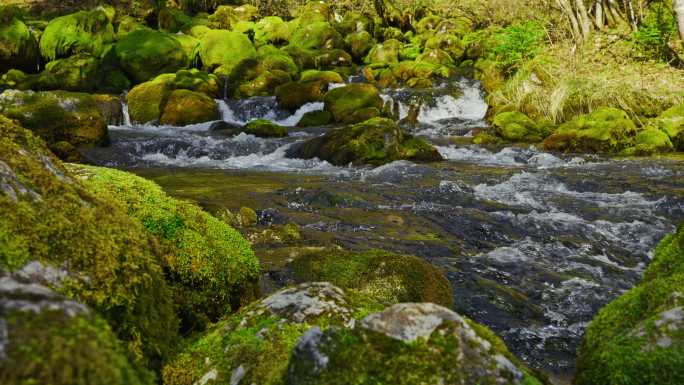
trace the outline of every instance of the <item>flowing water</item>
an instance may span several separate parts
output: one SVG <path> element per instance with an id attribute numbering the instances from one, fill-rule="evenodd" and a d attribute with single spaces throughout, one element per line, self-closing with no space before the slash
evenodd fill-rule
<path id="1" fill-rule="evenodd" d="M 350 249 L 378 248 L 420 256 L 445 269 L 455 291 L 456 310 L 494 329 L 506 342 L 512 351 L 532 366 L 543 369 L 556 378 L 568 378 L 573 371 L 575 352 L 585 327 L 601 307 L 638 282 L 658 241 L 684 218 L 684 158 L 611 159 L 594 156 L 560 156 L 529 147 L 486 148 L 465 144 L 473 129 L 482 126 L 487 108 L 478 84 L 464 79 L 423 93 L 400 90 L 382 96 L 396 105 L 400 118 L 407 115 L 411 104 L 422 104 L 415 133 L 435 143 L 447 162 L 423 165 L 401 161 L 378 167 L 337 167 L 320 160 L 287 159 L 287 148 L 331 128 L 291 129 L 289 139 L 260 139 L 244 134 L 229 138 L 210 130 L 210 123 L 184 127 L 131 126 L 111 127 L 112 146 L 88 154 L 98 164 L 129 169 L 157 181 L 174 195 L 195 200 L 210 210 L 245 206 L 256 208 L 262 225 L 298 222 L 307 245 L 337 244 Z M 293 115 L 278 109 L 274 98 L 256 98 L 240 101 L 218 101 L 224 121 L 241 124 L 257 118 L 266 118 L 292 127 L 305 112 L 323 109 L 322 103 L 307 104 Z M 268 271 L 271 267 L 266 259 L 263 267 Z"/>

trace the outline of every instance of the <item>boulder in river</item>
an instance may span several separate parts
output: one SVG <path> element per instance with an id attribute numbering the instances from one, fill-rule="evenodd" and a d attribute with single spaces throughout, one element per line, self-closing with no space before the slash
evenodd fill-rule
<path id="1" fill-rule="evenodd" d="M 370 383 L 417 384 L 538 384 L 539 382 L 525 370 L 523 365 L 509 353 L 503 342 L 486 328 L 476 324 L 448 309 L 431 303 L 405 303 L 392 306 L 381 312 L 368 315 L 353 328 L 330 327 L 325 330 L 318 327 L 311 328 L 300 338 L 290 362 L 285 383 L 295 385 Z"/>
<path id="2" fill-rule="evenodd" d="M 215 30 L 209 30 L 201 38 L 199 53 L 202 63 L 207 70 L 213 70 L 219 67 L 223 67 L 220 71 L 225 74 L 230 73 L 234 67 L 243 60 L 249 58 L 253 58 L 257 56 L 256 50 L 252 43 L 246 35 L 235 31 Z"/>
<path id="3" fill-rule="evenodd" d="M 663 131 L 668 134 L 676 149 L 684 152 L 684 104 L 680 104 L 672 107 L 664 112 L 655 120 L 658 127 Z"/>
<path id="4" fill-rule="evenodd" d="M 149 80 L 160 74 L 175 72 L 188 66 L 188 58 L 180 42 L 174 35 L 158 31 L 144 29 L 129 33 L 116 43 L 114 50 L 121 66 L 131 80 L 138 84 Z"/>
<path id="5" fill-rule="evenodd" d="M 98 56 L 104 53 L 106 45 L 114 42 L 115 34 L 111 19 L 113 15 L 109 12 L 114 10 L 101 7 L 91 11 L 81 11 L 53 19 L 47 26 L 40 39 L 40 49 L 42 56 L 48 60 L 54 60 L 60 58 L 65 58 L 78 53 L 87 53 Z"/>
<path id="6" fill-rule="evenodd" d="M 280 107 L 291 111 L 295 111 L 307 103 L 318 102 L 322 101 L 328 88 L 328 84 L 324 81 L 315 79 L 313 80 L 303 80 L 287 83 L 280 86 L 275 90 L 275 94 Z"/>
<path id="7" fill-rule="evenodd" d="M 498 135 L 506 141 L 519 142 L 538 142 L 544 139 L 545 135 L 536 123 L 526 115 L 520 112 L 503 112 L 495 116 L 492 123 L 492 127 Z"/>
<path id="8" fill-rule="evenodd" d="M 362 83 L 357 83 L 333 89 L 327 92 L 324 98 L 325 110 L 331 112 L 335 121 L 343 123 L 357 123 L 368 119 L 374 117 L 380 116 L 384 103 L 376 87 L 370 84 Z"/>
<path id="9" fill-rule="evenodd" d="M 342 128 L 331 130 L 324 135 L 307 141 L 291 149 L 288 153 L 289 157 L 308 159 L 317 158 L 327 161 L 335 165 L 345 166 L 351 163 L 358 165 L 362 164 L 379 165 L 398 160 L 407 160 L 423 162 L 439 161 L 443 160 L 437 149 L 423 140 L 412 136 L 404 132 L 394 121 L 384 118 L 374 118 L 364 122 Z"/>
<path id="10" fill-rule="evenodd" d="M 574 384 L 583 385 L 603 384 L 607 385 L 628 384 L 649 384 L 660 385 L 684 383 L 684 298 L 684 225 L 681 225 L 676 233 L 669 235 L 658 245 L 651 263 L 641 283 L 602 309 L 588 327 L 578 353 L 578 368 Z"/>
<path id="11" fill-rule="evenodd" d="M 183 89 L 178 89 L 171 92 L 166 101 L 163 112 L 160 118 L 160 123 L 165 125 L 180 126 L 185 126 L 191 124 L 204 122 L 218 120 L 220 116 L 216 102 L 211 98 L 201 93 Z"/>

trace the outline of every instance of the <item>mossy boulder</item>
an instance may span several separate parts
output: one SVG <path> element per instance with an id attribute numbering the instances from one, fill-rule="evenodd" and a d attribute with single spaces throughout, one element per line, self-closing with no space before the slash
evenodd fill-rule
<path id="1" fill-rule="evenodd" d="M 230 73 L 230 70 L 244 59 L 256 57 L 257 52 L 252 43 L 246 35 L 234 31 L 212 30 L 205 33 L 201 38 L 199 53 L 202 62 L 206 69 L 212 70 L 225 65 L 229 70 L 223 70 L 223 73 Z"/>
<path id="2" fill-rule="evenodd" d="M 658 127 L 668 135 L 677 150 L 684 151 L 684 104 L 683 104 L 672 107 L 665 111 L 655 120 Z"/>
<path id="3" fill-rule="evenodd" d="M 288 24 L 279 17 L 275 16 L 267 16 L 256 22 L 254 29 L 254 42 L 257 47 L 269 44 L 282 44 L 288 42 L 292 33 Z"/>
<path id="4" fill-rule="evenodd" d="M 313 324 L 324 328 L 333 325 L 350 325 L 356 309 L 342 290 L 328 283 L 308 283 L 281 290 L 258 302 L 247 307 L 237 314 L 218 323 L 204 334 L 192 342 L 170 363 L 163 370 L 163 380 L 165 385 L 190 385 L 201 383 L 203 379 L 210 379 L 217 383 L 243 382 L 247 384 L 283 384 L 292 351 L 298 340 Z"/>
<path id="5" fill-rule="evenodd" d="M 321 81 L 327 84 L 341 84 L 345 83 L 344 79 L 339 73 L 332 71 L 306 70 L 301 72 L 300 76 L 300 80 L 305 81 Z"/>
<path id="6" fill-rule="evenodd" d="M 259 15 L 259 10 L 252 5 L 247 4 L 237 7 L 233 7 L 229 5 L 219 5 L 216 9 L 213 14 L 208 17 L 209 27 L 213 29 L 221 29 L 228 30 L 235 29 L 236 25 L 241 22 L 248 22 L 255 21 Z"/>
<path id="7" fill-rule="evenodd" d="M 506 141 L 517 142 L 541 142 L 545 137 L 545 135 L 536 123 L 526 115 L 520 112 L 503 112 L 495 116 L 492 123 L 492 127 L 498 135 Z"/>
<path id="8" fill-rule="evenodd" d="M 440 78 L 445 79 L 451 76 L 451 70 L 447 67 L 424 62 L 408 61 L 403 61 L 391 67 L 391 74 L 396 78 L 408 83 L 416 84 L 421 80 L 427 81 L 431 84 L 432 80 Z"/>
<path id="9" fill-rule="evenodd" d="M 296 282 L 326 281 L 346 290 L 349 295 L 363 302 L 380 305 L 379 311 L 386 306 L 404 302 L 431 302 L 447 307 L 453 307 L 453 294 L 451 285 L 441 270 L 423 259 L 411 256 L 398 255 L 378 250 L 358 252 L 330 249 L 308 253 L 300 256 L 286 266 Z"/>
<path id="10" fill-rule="evenodd" d="M 563 124 L 549 137 L 544 142 L 544 147 L 548 150 L 582 152 L 596 152 L 615 153 L 632 146 L 638 131 L 636 126 L 625 111 L 616 108 L 602 107 L 589 114 L 576 117 L 570 121 Z"/>
<path id="11" fill-rule="evenodd" d="M 434 64 L 439 66 L 454 67 L 456 63 L 449 53 L 441 49 L 426 49 L 423 53 L 419 55 L 416 59 L 417 62 Z"/>
<path id="12" fill-rule="evenodd" d="M 276 50 L 278 52 L 263 52 L 256 58 L 248 58 L 243 60 L 232 68 L 227 80 L 228 88 L 228 94 L 235 98 L 246 98 L 256 96 L 268 96 L 274 94 L 278 87 L 291 81 L 293 75 L 297 72 L 295 64 L 289 56 Z M 218 68 L 215 73 L 223 72 L 224 66 Z"/>
<path id="13" fill-rule="evenodd" d="M 376 87 L 370 84 L 359 83 L 333 89 L 327 92 L 324 97 L 325 109 L 332 113 L 335 122 L 354 123 L 365 120 L 361 118 L 367 116 L 370 111 L 370 115 L 379 116 L 384 104 Z"/>
<path id="14" fill-rule="evenodd" d="M 2 170 L 3 187 L 0 192 L 0 268 L 11 272 L 20 269 L 32 260 L 54 268 L 68 268 L 68 277 L 58 291 L 90 307 L 108 321 L 113 331 L 123 342 L 132 360 L 153 367 L 166 357 L 178 336 L 178 319 L 174 311 L 173 296 L 167 285 L 159 262 L 163 255 L 158 247 L 158 242 L 145 231 L 142 225 L 129 217 L 126 210 L 111 195 L 104 198 L 93 195 L 49 151 L 42 140 L 14 122 L 0 115 L 0 166 Z"/>
<path id="15" fill-rule="evenodd" d="M 667 236 L 657 247 L 651 264 L 646 272 L 643 282 L 602 309 L 588 327 L 578 353 L 578 369 L 574 383 L 578 385 L 599 384 L 613 385 L 617 384 L 626 385 L 647 384 L 660 385 L 682 383 L 684 378 L 684 297 L 681 292 L 684 287 L 684 226 L 680 226 L 677 233 Z"/>
<path id="16" fill-rule="evenodd" d="M 171 198 L 155 183 L 125 172 L 96 167 L 74 166 L 73 170 L 96 196 L 112 198 L 124 206 L 129 216 L 141 224 L 146 232 L 159 239 L 166 252 L 161 262 L 169 277 L 169 282 L 174 291 L 175 302 L 181 316 L 184 330 L 195 330 L 209 321 L 213 321 L 249 302 L 255 295 L 254 283 L 259 279 L 259 264 L 247 241 L 234 229 L 192 204 Z"/>
<path id="17" fill-rule="evenodd" d="M 218 120 L 220 116 L 216 102 L 211 98 L 204 94 L 183 89 L 178 89 L 171 92 L 169 95 L 160 118 L 160 123 L 165 125 L 182 126 L 210 121 Z"/>
<path id="18" fill-rule="evenodd" d="M 320 111 L 312 111 L 305 113 L 297 124 L 297 127 L 303 127 L 301 128 L 312 127 L 316 127 L 323 126 L 329 124 L 332 120 L 332 114 L 327 111 L 322 110 Z"/>
<path id="19" fill-rule="evenodd" d="M 244 133 L 258 137 L 263 138 L 280 138 L 288 136 L 288 132 L 287 128 L 276 124 L 268 120 L 264 119 L 258 119 L 248 123 L 244 128 Z"/>
<path id="20" fill-rule="evenodd" d="M 116 43 L 114 50 L 121 67 L 132 81 L 139 83 L 147 81 L 161 74 L 175 72 L 188 66 L 188 59 L 181 44 L 173 35 L 158 31 L 144 29 L 129 33 Z"/>
<path id="21" fill-rule="evenodd" d="M 449 54 L 452 59 L 458 61 L 465 55 L 466 48 L 462 41 L 459 37 L 446 33 L 440 33 L 426 41 L 425 46 L 426 50 L 437 49 L 443 50 Z"/>
<path id="22" fill-rule="evenodd" d="M 406 160 L 427 162 L 443 160 L 441 156 L 435 148 L 423 140 L 407 134 L 400 129 L 393 120 L 382 118 L 373 118 L 365 122 L 330 131 L 324 135 L 305 142 L 289 151 L 288 156 L 296 158 L 310 159 L 316 157 L 339 166 L 345 166 L 351 163 L 356 164 L 364 164 L 379 165 L 398 160 Z"/>
<path id="23" fill-rule="evenodd" d="M 0 73 L 4 73 L 12 69 L 16 69 L 27 72 L 33 72 L 37 71 L 40 58 L 38 43 L 34 36 L 28 28 L 14 13 L 7 9 L 4 10 L 0 9 Z"/>
<path id="24" fill-rule="evenodd" d="M 650 155 L 658 153 L 662 153 L 672 151 L 674 147 L 667 133 L 659 129 L 653 127 L 649 127 L 642 130 L 636 135 L 634 142 L 634 146 L 626 149 L 622 153 L 626 155 Z"/>
<path id="25" fill-rule="evenodd" d="M 326 331 L 315 327 L 309 330 L 299 341 L 290 360 L 285 384 L 300 385 L 324 384 L 328 385 L 357 383 L 394 384 L 540 384 L 507 349 L 503 342 L 488 329 L 473 322 L 444 307 L 428 303 L 406 303 L 393 306 L 381 312 L 368 315 L 354 328 L 329 327 Z"/>
<path id="26" fill-rule="evenodd" d="M 276 88 L 275 94 L 280 107 L 289 110 L 294 111 L 308 103 L 323 101 L 325 94 L 328 89 L 328 85 L 326 82 L 315 79 L 313 80 L 303 80 L 287 83 Z"/>
<path id="27" fill-rule="evenodd" d="M 160 30 L 175 33 L 182 31 L 186 31 L 193 27 L 198 21 L 194 18 L 186 14 L 181 10 L 176 8 L 167 6 L 162 8 L 157 15 L 158 26 Z"/>
<path id="28" fill-rule="evenodd" d="M 60 91 L 42 92 L 8 90 L 0 94 L 0 113 L 10 118 L 19 121 L 25 128 L 29 129 L 42 138 L 50 145 L 64 140 L 75 146 L 88 145 L 103 145 L 108 143 L 108 135 L 107 124 L 99 110 L 95 99 L 89 94 Z"/>
<path id="29" fill-rule="evenodd" d="M 219 97 L 220 89 L 220 80 L 214 75 L 194 69 L 190 70 L 182 70 L 174 74 L 162 74 L 151 81 L 140 84 L 133 88 L 127 95 L 127 99 L 131 121 L 137 123 L 146 123 L 161 120 L 168 104 L 169 112 L 165 121 L 169 124 L 191 124 L 218 119 L 218 112 L 213 98 Z M 184 111 L 180 109 L 184 103 L 190 103 L 197 107 L 198 111 Z M 191 92 L 177 93 L 173 103 L 169 104 L 172 94 L 177 90 L 193 91 Z"/>
<path id="30" fill-rule="evenodd" d="M 76 13 L 56 18 L 50 21 L 40 38 L 40 51 L 43 57 L 49 60 L 67 57 L 77 53 L 88 53 L 98 56 L 103 53 L 106 45 L 115 41 L 114 29 L 108 14 L 103 9 L 96 9 L 92 11 L 80 11 Z"/>
<path id="31" fill-rule="evenodd" d="M 9 385 L 36 383 L 47 383 L 57 385 L 80 385 L 101 384 L 124 385 L 152 385 L 155 375 L 130 361 L 125 349 L 102 318 L 84 305 L 67 298 L 49 288 L 67 274 L 33 261 L 14 274 L 0 271 L 0 325 L 3 347 L 0 357 L 0 382 Z"/>
<path id="32" fill-rule="evenodd" d="M 352 56 L 355 60 L 360 61 L 364 59 L 368 54 L 376 45 L 376 41 L 368 31 L 362 30 L 364 31 L 355 32 L 348 34 L 345 38 L 345 42 Z"/>
<path id="33" fill-rule="evenodd" d="M 303 49 L 310 50 L 333 49 L 343 47 L 344 40 L 337 30 L 325 21 L 317 21 L 319 22 L 305 23 L 301 24 L 297 29 L 293 31 L 290 41 L 290 44 Z"/>
<path id="34" fill-rule="evenodd" d="M 403 43 L 395 39 L 391 39 L 379 44 L 375 45 L 370 51 L 365 59 L 365 63 L 377 67 L 385 66 L 399 62 L 399 53 L 403 47 Z"/>

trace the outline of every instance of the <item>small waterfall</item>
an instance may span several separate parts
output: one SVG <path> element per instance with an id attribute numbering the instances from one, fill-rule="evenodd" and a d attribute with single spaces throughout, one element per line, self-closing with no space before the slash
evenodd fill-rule
<path id="1" fill-rule="evenodd" d="M 122 109 L 123 119 L 123 126 L 127 127 L 131 127 L 132 123 L 130 117 L 129 108 L 127 102 L 126 103 L 127 97 L 127 92 L 124 92 L 124 93 L 121 98 Z"/>

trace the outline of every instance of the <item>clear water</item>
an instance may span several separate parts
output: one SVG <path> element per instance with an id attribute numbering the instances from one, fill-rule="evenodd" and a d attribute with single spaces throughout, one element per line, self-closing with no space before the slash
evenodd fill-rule
<path id="1" fill-rule="evenodd" d="M 329 127 L 302 130 L 292 127 L 289 139 L 260 139 L 244 134 L 228 138 L 209 130 L 211 123 L 182 127 L 131 126 L 111 127 L 112 146 L 89 154 L 97 164 L 127 168 L 158 181 L 173 194 L 197 201 L 209 209 L 247 205 L 258 209 L 263 222 L 301 224 L 308 243 L 335 243 L 351 249 L 374 247 L 420 256 L 444 268 L 455 290 L 456 310 L 494 329 L 506 342 L 512 351 L 532 366 L 546 370 L 554 377 L 567 378 L 574 369 L 574 354 L 586 325 L 601 307 L 637 283 L 658 241 L 684 218 L 684 163 L 681 158 L 611 159 L 594 156 L 568 156 L 546 153 L 533 147 L 484 148 L 470 145 L 455 145 L 454 136 L 468 136 L 473 128 L 482 127 L 487 107 L 477 83 L 465 79 L 423 93 L 396 89 L 382 98 L 398 103 L 400 118 L 407 115 L 410 103 L 423 102 L 414 133 L 434 142 L 447 162 L 420 166 L 404 160 L 375 168 L 334 166 L 324 161 L 286 158 L 286 150 L 296 142 L 324 133 Z M 274 98 L 257 98 L 241 101 L 217 101 L 224 121 L 241 124 L 260 117 L 293 127 L 305 112 L 323 109 L 322 103 L 308 104 L 294 114 L 279 110 Z"/>

